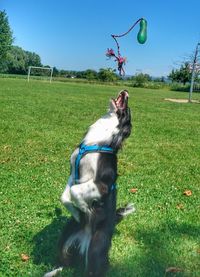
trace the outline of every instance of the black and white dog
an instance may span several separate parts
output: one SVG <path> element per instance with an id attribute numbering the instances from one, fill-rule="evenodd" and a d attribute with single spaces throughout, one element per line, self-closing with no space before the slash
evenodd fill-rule
<path id="1" fill-rule="evenodd" d="M 108 113 L 91 125 L 82 142 L 79 146 L 73 153 L 71 157 L 71 174 L 67 185 L 61 197 L 62 202 L 72 215 L 72 217 L 67 224 L 60 240 L 60 262 L 62 266 L 44 275 L 48 277 L 54 276 L 66 266 L 72 266 L 80 260 L 84 261 L 85 273 L 85 277 L 104 277 L 108 266 L 108 252 L 111 245 L 111 241 L 115 226 L 124 216 L 134 211 L 134 207 L 130 204 L 123 208 L 116 210 L 116 198 L 117 160 L 117 154 L 122 145 L 122 142 L 131 134 L 131 114 L 128 105 L 128 92 L 124 90 L 119 93 L 118 98 L 110 100 L 110 107 Z"/>

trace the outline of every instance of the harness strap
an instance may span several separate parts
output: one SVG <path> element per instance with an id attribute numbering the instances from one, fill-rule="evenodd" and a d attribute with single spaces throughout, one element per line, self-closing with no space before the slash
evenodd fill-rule
<path id="1" fill-rule="evenodd" d="M 117 189 L 117 184 L 113 184 L 111 187 L 111 191 Z"/>
<path id="2" fill-rule="evenodd" d="M 110 147 L 106 145 L 102 146 L 98 145 L 86 145 L 83 143 L 82 143 L 79 148 L 79 152 L 76 158 L 75 163 L 75 183 L 78 183 L 79 177 L 79 168 L 80 162 L 83 156 L 89 153 L 99 152 L 108 153 L 112 154 L 116 152 Z M 115 189 L 116 187 L 116 185 L 114 183 L 111 188 L 111 190 Z"/>

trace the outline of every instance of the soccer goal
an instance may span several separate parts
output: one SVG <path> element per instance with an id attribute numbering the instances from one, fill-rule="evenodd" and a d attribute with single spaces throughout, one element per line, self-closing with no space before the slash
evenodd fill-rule
<path id="1" fill-rule="evenodd" d="M 40 77 L 38 76 L 45 78 L 47 78 L 51 84 L 52 81 L 53 69 L 52 67 L 43 67 L 29 66 L 28 69 L 28 78 L 27 76 L 28 82 L 30 81 L 30 77 L 32 76 L 36 77 L 34 76 Z"/>

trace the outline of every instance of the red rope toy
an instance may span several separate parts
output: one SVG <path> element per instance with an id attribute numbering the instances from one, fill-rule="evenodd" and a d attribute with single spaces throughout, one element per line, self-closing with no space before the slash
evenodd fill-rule
<path id="1" fill-rule="evenodd" d="M 140 30 L 139 30 L 137 38 L 138 42 L 142 44 L 146 42 L 147 36 L 147 22 L 144 18 L 140 18 L 134 23 L 128 31 L 120 35 L 111 35 L 113 39 L 114 39 L 117 46 L 117 56 L 115 53 L 113 49 L 112 48 L 108 48 L 106 54 L 107 57 L 110 58 L 114 58 L 118 65 L 118 69 L 120 77 L 125 75 L 125 71 L 123 67 L 124 66 L 126 62 L 126 58 L 121 56 L 120 52 L 120 48 L 117 38 L 120 38 L 126 35 L 140 22 Z"/>

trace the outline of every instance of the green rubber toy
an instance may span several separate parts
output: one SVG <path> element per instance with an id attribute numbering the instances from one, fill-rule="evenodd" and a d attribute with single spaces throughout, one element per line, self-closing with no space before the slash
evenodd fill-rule
<path id="1" fill-rule="evenodd" d="M 137 39 L 140 44 L 144 44 L 146 42 L 147 38 L 147 21 L 144 19 L 143 18 L 140 22 L 140 29 L 137 36 Z"/>

